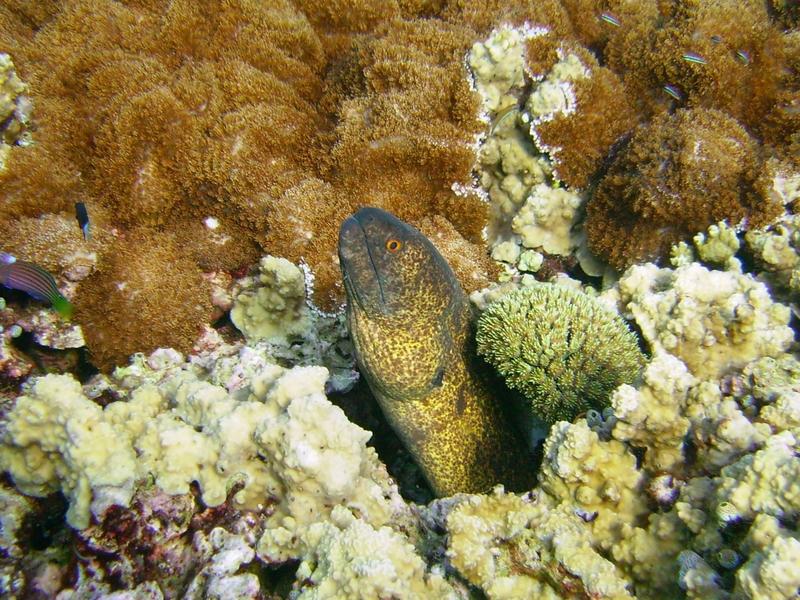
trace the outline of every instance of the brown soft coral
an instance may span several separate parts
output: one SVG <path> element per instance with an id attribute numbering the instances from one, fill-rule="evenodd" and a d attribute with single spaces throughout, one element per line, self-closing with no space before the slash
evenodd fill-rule
<path id="1" fill-rule="evenodd" d="M 668 86 L 681 98 L 676 102 L 681 106 L 714 108 L 728 113 L 743 124 L 757 132 L 764 115 L 771 107 L 780 88 L 784 59 L 780 31 L 770 20 L 765 3 L 760 0 L 749 0 L 742 2 L 714 2 L 677 2 L 669 4 L 669 10 L 660 21 L 652 14 L 647 18 L 624 24 L 609 40 L 604 52 L 606 64 L 622 76 L 630 92 L 646 113 L 652 114 L 667 110 L 677 101 L 663 89 Z"/>
<path id="2" fill-rule="evenodd" d="M 557 177 L 571 187 L 582 188 L 587 186 L 590 178 L 598 169 L 614 143 L 636 126 L 638 117 L 631 104 L 619 77 L 609 69 L 600 66 L 596 58 L 586 49 L 577 44 L 561 44 L 551 36 L 541 36 L 528 41 L 526 55 L 529 69 L 535 75 L 543 75 L 552 68 L 558 57 L 570 54 L 575 55 L 587 71 L 587 75 L 572 82 L 576 110 L 559 112 L 555 117 L 533 125 L 537 144 L 543 149 L 552 149 L 550 153 L 556 162 L 555 169 Z"/>
<path id="3" fill-rule="evenodd" d="M 367 93 L 346 99 L 341 103 L 335 143 L 332 153 L 336 183 L 345 187 L 356 196 L 356 204 L 371 203 L 381 206 L 396 206 L 399 218 L 412 219 L 430 211 L 424 204 L 404 202 L 403 197 L 428 198 L 455 182 L 468 184 L 475 157 L 474 140 L 484 127 L 478 118 L 478 96 L 469 89 L 463 58 L 474 34 L 471 30 L 439 22 L 398 20 L 388 24 L 363 46 L 358 56 L 359 70 L 364 73 Z"/>
<path id="4" fill-rule="evenodd" d="M 627 147 L 619 154 L 598 186 L 587 207 L 586 229 L 590 248 L 617 269 L 622 269 L 635 262 L 664 256 L 671 245 L 722 220 L 735 224 L 746 218 L 751 226 L 764 225 L 781 213 L 783 207 L 774 200 L 761 197 L 755 190 L 761 164 L 757 157 L 757 143 L 733 118 L 717 110 L 685 109 L 670 115 L 663 115 L 637 130 Z"/>
<path id="5" fill-rule="evenodd" d="M 188 352 L 200 332 L 200 324 L 207 322 L 211 316 L 210 286 L 193 264 L 193 258 L 186 254 L 171 234 L 140 230 L 136 234 L 116 241 L 98 265 L 97 271 L 81 283 L 75 299 L 76 315 L 82 326 L 93 362 L 103 369 L 112 368 L 121 358 L 136 352 L 151 352 L 168 340 L 170 346 L 184 352 Z M 164 297 L 172 299 L 165 307 Z"/>
<path id="6" fill-rule="evenodd" d="M 131 259 L 125 276 L 131 296 L 150 295 L 153 315 L 178 315 L 174 329 L 154 327 L 141 349 L 173 344 L 183 348 L 208 311 L 187 311 L 188 299 L 149 284 L 155 243 L 179 249 L 172 276 L 200 295 L 203 272 L 239 272 L 267 252 L 306 263 L 315 275 L 315 302 L 332 309 L 343 301 L 335 252 L 337 228 L 344 217 L 364 205 L 375 205 L 448 240 L 442 251 L 454 263 L 462 256 L 486 259 L 481 236 L 490 207 L 471 192 L 477 144 L 487 125 L 479 119 L 479 96 L 470 86 L 464 59 L 471 45 L 500 23 L 547 25 L 552 34 L 530 40 L 528 66 L 535 75 L 552 66 L 562 51 L 577 54 L 592 76 L 573 80 L 576 109 L 536 124 L 535 134 L 542 147 L 554 149 L 556 176 L 571 187 L 590 189 L 612 146 L 641 120 L 656 118 L 649 130 L 670 147 L 662 148 L 639 135 L 606 175 L 589 207 L 593 246 L 619 266 L 664 248 L 665 241 L 652 238 L 656 226 L 675 239 L 719 218 L 761 220 L 774 213 L 772 206 L 758 201 L 756 146 L 735 118 L 766 147 L 788 156 L 788 139 L 797 134 L 797 41 L 780 31 L 761 2 L 727 3 L 573 0 L 467 2 L 463 0 L 260 1 L 104 0 L 41 1 L 34 6 L 15 0 L 0 7 L 0 41 L 15 49 L 13 59 L 34 100 L 33 146 L 12 148 L 0 177 L 8 248 L 25 248 L 57 269 L 80 240 L 45 251 L 43 243 L 24 244 L 22 230 L 45 238 L 39 217 L 58 214 L 58 233 L 63 239 L 75 201 L 89 205 L 100 272 L 82 283 L 78 294 L 96 300 L 107 290 L 121 244 Z M 115 331 L 125 331 L 129 305 L 117 301 L 113 310 L 79 297 L 77 316 L 103 365 L 124 360 L 131 347 L 115 343 Z M 702 177 L 712 172 L 710 161 L 691 159 L 684 115 L 664 116 L 681 104 L 698 109 L 699 139 L 720 162 L 722 178 L 704 183 Z M 681 89 L 680 102 L 663 92 L 667 83 Z M 612 249 L 615 232 L 635 232 Z M 142 257 L 136 261 L 129 240 L 138 240 Z M 675 163 L 661 174 L 657 168 L 663 157 Z M 468 288 L 473 274 L 465 267 L 459 270 Z M 701 54 L 706 64 L 685 59 L 690 52 Z M 685 194 L 679 211 L 672 194 Z M 708 206 L 702 194 L 718 194 Z M 134 293 L 138 281 L 149 291 Z"/>
<path id="7" fill-rule="evenodd" d="M 446 216 L 462 237 L 478 247 L 487 209 L 475 196 L 456 196 L 452 184 L 470 185 L 475 139 L 484 127 L 477 117 L 477 95 L 470 89 L 462 59 L 476 35 L 472 28 L 435 17 L 446 9 L 440 2 L 350 3 L 346 12 L 313 2 L 235 0 L 228 2 L 78 0 L 44 5 L 35 12 L 16 2 L 0 9 L 0 38 L 17 48 L 14 57 L 31 90 L 35 108 L 34 147 L 12 149 L 8 168 L 0 174 L 9 235 L 14 236 L 16 220 L 54 213 L 69 215 L 75 201 L 85 201 L 92 215 L 108 215 L 93 221 L 100 272 L 84 281 L 79 290 L 77 319 L 84 327 L 94 355 L 105 367 L 124 360 L 129 352 L 172 344 L 185 350 L 191 333 L 208 314 L 207 310 L 188 310 L 189 297 L 152 284 L 154 271 L 200 295 L 206 288 L 197 284 L 204 271 L 237 271 L 267 252 L 306 262 L 316 275 L 315 300 L 326 309 L 338 305 L 342 299 L 335 253 L 337 225 L 346 215 L 364 204 L 381 206 L 414 223 L 433 215 Z M 124 276 L 126 295 L 103 307 L 100 301 L 120 278 L 120 252 L 129 259 Z M 179 252 L 170 269 L 152 246 L 163 242 Z M 148 308 L 132 320 L 130 299 L 147 296 Z M 38 253 L 51 264 L 62 264 L 65 249 Z M 156 315 L 171 326 L 149 325 L 143 318 Z M 120 331 L 131 343 L 116 343 Z M 207 307 L 205 298 L 197 297 L 194 304 Z"/>
<path id="8" fill-rule="evenodd" d="M 428 237 L 440 253 L 446 257 L 456 276 L 464 289 L 468 293 L 484 288 L 497 279 L 499 272 L 499 265 L 491 259 L 482 246 L 470 243 L 462 237 L 453 225 L 446 218 L 436 215 L 423 219 L 416 224 L 417 228 Z"/>

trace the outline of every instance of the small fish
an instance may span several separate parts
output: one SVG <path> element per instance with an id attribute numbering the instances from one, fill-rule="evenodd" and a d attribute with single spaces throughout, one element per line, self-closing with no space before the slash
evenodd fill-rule
<path id="1" fill-rule="evenodd" d="M 682 59 L 688 62 L 698 64 L 706 64 L 706 60 L 700 55 L 694 52 L 687 52 L 682 55 Z"/>
<path id="2" fill-rule="evenodd" d="M 82 202 L 75 202 L 75 212 L 78 223 L 83 234 L 84 240 L 87 242 L 91 240 L 91 236 L 89 218 L 85 204 Z"/>
<path id="3" fill-rule="evenodd" d="M 663 89 L 667 94 L 673 98 L 678 101 L 682 101 L 683 97 L 681 91 L 676 86 L 670 85 L 663 85 Z"/>
<path id="4" fill-rule="evenodd" d="M 719 35 L 715 34 L 711 36 L 711 42 L 715 44 L 718 44 L 722 42 L 722 37 Z"/>
<path id="5" fill-rule="evenodd" d="M 516 104 L 512 104 L 501 110 L 496 115 L 494 124 L 492 125 L 490 133 L 494 133 L 495 130 L 509 115 L 520 112 Z"/>
<path id="6" fill-rule="evenodd" d="M 750 56 L 748 52 L 740 49 L 736 51 L 736 58 L 742 63 L 746 66 L 750 64 Z"/>
<path id="7" fill-rule="evenodd" d="M 46 300 L 50 302 L 58 314 L 67 319 L 71 317 L 73 310 L 73 306 L 59 291 L 53 277 L 48 271 L 36 264 L 24 261 L 19 261 L 9 254 L 2 252 L 0 256 L 0 285 L 13 289 L 25 292 L 37 300 Z"/>
<path id="8" fill-rule="evenodd" d="M 595 520 L 599 514 L 598 511 L 594 511 L 590 512 L 579 508 L 575 510 L 575 514 L 579 517 L 585 522 L 589 523 Z"/>
<path id="9" fill-rule="evenodd" d="M 621 23 L 618 18 L 617 18 L 612 14 L 608 12 L 604 12 L 600 14 L 600 19 L 607 23 L 616 27 L 619 27 Z"/>

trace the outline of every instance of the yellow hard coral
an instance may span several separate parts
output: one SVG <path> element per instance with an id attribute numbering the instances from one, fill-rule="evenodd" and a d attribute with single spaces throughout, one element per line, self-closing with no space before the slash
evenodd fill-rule
<path id="1" fill-rule="evenodd" d="M 507 494 L 496 488 L 490 495 L 479 495 L 468 497 L 454 508 L 447 517 L 448 541 L 447 553 L 453 567 L 473 585 L 480 586 L 489 598 L 496 599 L 531 597 L 552 599 L 584 594 L 594 598 L 632 599 L 625 576 L 593 547 L 589 529 L 579 516 L 557 507 L 547 495 L 536 492 L 523 496 Z"/>
<path id="2" fill-rule="evenodd" d="M 793 342 L 794 332 L 788 325 L 790 317 L 789 307 L 772 300 L 765 285 L 749 275 L 728 271 L 710 270 L 696 263 L 672 269 L 661 269 L 650 263 L 631 267 L 619 282 L 621 312 L 633 315 L 652 351 L 666 350 L 684 361 L 694 376 L 713 380 L 758 358 L 780 356 Z"/>

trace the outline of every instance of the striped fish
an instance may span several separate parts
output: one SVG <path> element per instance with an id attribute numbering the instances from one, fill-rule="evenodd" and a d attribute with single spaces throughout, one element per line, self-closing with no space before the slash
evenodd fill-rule
<path id="1" fill-rule="evenodd" d="M 58 314 L 68 319 L 72 316 L 73 306 L 60 292 L 53 277 L 48 271 L 36 264 L 24 261 L 19 261 L 7 253 L 0 253 L 0 285 L 13 289 L 25 292 L 37 300 L 49 301 Z"/>

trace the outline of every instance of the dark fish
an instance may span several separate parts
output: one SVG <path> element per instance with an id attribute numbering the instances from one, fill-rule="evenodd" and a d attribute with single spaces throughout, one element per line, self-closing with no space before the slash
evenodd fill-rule
<path id="1" fill-rule="evenodd" d="M 75 210 L 76 218 L 83 234 L 84 240 L 88 242 L 91 240 L 90 226 L 88 213 L 85 204 L 82 202 L 75 202 Z"/>
<path id="2" fill-rule="evenodd" d="M 13 289 L 25 292 L 37 300 L 47 300 L 60 315 L 67 319 L 71 317 L 73 310 L 73 306 L 59 291 L 53 277 L 48 271 L 36 264 L 24 261 L 19 261 L 9 254 L 0 251 L 0 285 Z"/>

